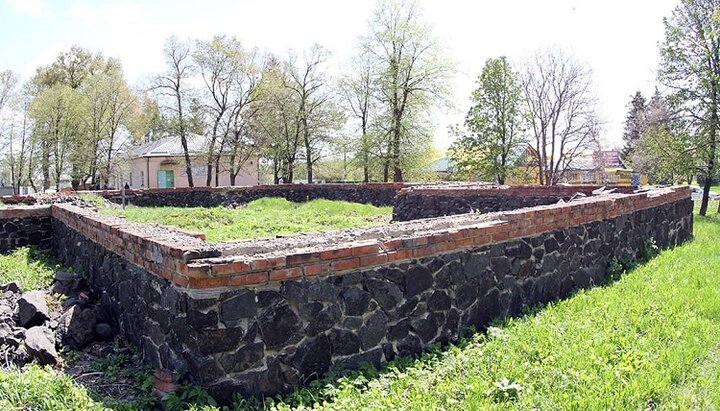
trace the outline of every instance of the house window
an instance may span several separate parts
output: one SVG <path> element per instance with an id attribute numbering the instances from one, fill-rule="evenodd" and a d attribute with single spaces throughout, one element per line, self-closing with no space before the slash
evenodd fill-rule
<path id="1" fill-rule="evenodd" d="M 140 186 L 143 187 L 145 186 L 144 176 L 144 172 L 142 171 L 140 171 Z"/>
<path id="2" fill-rule="evenodd" d="M 207 176 L 207 167 L 204 165 L 200 166 L 192 166 L 192 172 L 193 176 Z"/>
<path id="3" fill-rule="evenodd" d="M 133 174 L 134 173 L 130 172 L 129 177 L 129 185 L 132 186 L 133 184 Z"/>

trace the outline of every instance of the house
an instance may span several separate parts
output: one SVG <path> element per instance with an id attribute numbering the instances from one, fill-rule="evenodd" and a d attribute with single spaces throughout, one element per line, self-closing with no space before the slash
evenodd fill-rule
<path id="1" fill-rule="evenodd" d="M 587 150 L 574 158 L 570 166 L 563 175 L 562 182 L 574 184 L 609 184 L 632 185 L 647 184 L 647 177 L 625 167 L 621 159 L 620 151 L 616 150 L 607 150 L 591 151 Z"/>
<path id="2" fill-rule="evenodd" d="M 159 139 L 134 148 L 128 152 L 123 174 L 123 180 L 132 188 L 160 188 L 189 187 L 183 149 L 180 136 L 166 136 Z M 209 142 L 209 137 L 192 134 L 187 137 L 188 150 L 191 156 L 192 173 L 195 186 L 206 186 L 207 164 L 205 155 Z M 234 186 L 258 185 L 258 156 L 251 156 L 241 168 L 235 179 Z M 216 183 L 213 169 L 212 186 L 231 186 L 231 179 L 229 169 L 229 156 L 224 156 L 220 163 L 220 172 Z"/>

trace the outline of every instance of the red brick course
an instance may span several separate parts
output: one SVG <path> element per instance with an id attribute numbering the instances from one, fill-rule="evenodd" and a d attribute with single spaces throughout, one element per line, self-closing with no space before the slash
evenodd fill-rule
<path id="1" fill-rule="evenodd" d="M 616 194 L 588 198 L 573 202 L 502 212 L 492 221 L 483 220 L 460 227 L 448 228 L 401 238 L 375 239 L 331 245 L 319 250 L 289 250 L 285 255 L 255 256 L 250 255 L 186 261 L 185 256 L 195 251 L 194 246 L 174 244 L 166 238 L 151 235 L 143 230 L 141 225 L 128 223 L 123 220 L 100 215 L 92 211 L 65 204 L 56 204 L 51 207 L 21 207 L 0 209 L 0 218 L 20 218 L 24 216 L 48 214 L 97 243 L 143 268 L 182 287 L 195 288 L 209 288 L 235 286 L 257 286 L 273 281 L 332 274 L 348 270 L 373 267 L 393 262 L 434 255 L 537 234 L 619 216 L 628 213 L 690 198 L 690 190 L 686 186 L 635 194 Z M 549 188 L 520 187 L 513 190 L 550 193 Z M 576 193 L 577 186 L 567 189 Z"/>

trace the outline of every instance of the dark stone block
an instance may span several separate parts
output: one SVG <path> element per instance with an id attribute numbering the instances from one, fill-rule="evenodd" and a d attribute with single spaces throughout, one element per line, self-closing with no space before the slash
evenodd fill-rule
<path id="1" fill-rule="evenodd" d="M 336 302 L 341 289 L 330 282 L 324 280 L 322 281 L 310 281 L 307 288 L 306 298 L 311 301 L 315 301 Z"/>
<path id="2" fill-rule="evenodd" d="M 331 305 L 318 313 L 308 324 L 305 328 L 305 333 L 309 336 L 314 336 L 331 328 L 339 321 L 342 315 L 339 308 L 335 305 Z"/>
<path id="3" fill-rule="evenodd" d="M 478 278 L 490 265 L 490 259 L 487 254 L 483 253 L 472 253 L 467 256 L 467 261 L 464 267 L 464 276 L 468 279 Z"/>
<path id="4" fill-rule="evenodd" d="M 302 344 L 299 348 L 293 359 L 293 364 L 300 374 L 306 378 L 318 378 L 328 371 L 331 365 L 331 355 L 332 349 L 329 338 L 324 335 L 320 335 Z"/>
<path id="5" fill-rule="evenodd" d="M 405 272 L 401 269 L 397 267 L 381 267 L 376 270 L 380 276 L 398 285 L 399 286 L 403 287 L 404 285 Z"/>
<path id="6" fill-rule="evenodd" d="M 476 301 L 477 297 L 478 289 L 478 283 L 474 281 L 472 282 L 468 282 L 465 284 L 458 287 L 455 293 L 455 303 L 458 309 L 464 310 Z"/>
<path id="7" fill-rule="evenodd" d="M 243 291 L 227 299 L 220 304 L 220 320 L 224 322 L 231 321 L 235 321 L 244 318 L 249 318 L 254 317 L 257 313 L 257 307 L 255 299 L 255 294 L 251 291 Z"/>
<path id="8" fill-rule="evenodd" d="M 278 292 L 270 290 L 264 290 L 257 293 L 257 303 L 260 308 L 265 308 L 283 303 L 285 301 L 282 295 Z"/>
<path id="9" fill-rule="evenodd" d="M 554 237 L 550 237 L 545 240 L 544 244 L 544 248 L 546 253 L 551 253 L 559 249 L 559 247 L 558 243 Z"/>
<path id="10" fill-rule="evenodd" d="M 398 286 L 392 283 L 385 281 L 370 279 L 365 281 L 366 289 L 369 291 L 373 298 L 379 305 L 381 309 L 387 312 L 391 311 L 397 307 L 397 306 L 404 298 L 402 293 Z"/>
<path id="11" fill-rule="evenodd" d="M 423 341 L 426 344 L 433 340 L 438 333 L 438 324 L 437 317 L 430 313 L 427 317 L 423 318 L 414 318 L 411 323 L 412 329 Z"/>
<path id="12" fill-rule="evenodd" d="M 413 356 L 418 354 L 422 352 L 423 348 L 423 344 L 421 339 L 417 336 L 413 334 L 410 334 L 397 344 L 397 350 L 399 355 L 404 357 L 409 356 Z"/>
<path id="13" fill-rule="evenodd" d="M 287 304 L 269 309 L 260 316 L 259 321 L 260 330 L 262 338 L 268 348 L 274 349 L 282 346 L 292 340 L 301 329 L 300 319 Z"/>
<path id="14" fill-rule="evenodd" d="M 253 368 L 260 364 L 265 354 L 263 343 L 258 342 L 256 343 L 250 343 L 242 346 L 233 352 L 221 354 L 217 360 L 226 373 L 235 373 L 244 371 L 248 369 Z"/>
<path id="15" fill-rule="evenodd" d="M 210 328 L 217 327 L 218 323 L 218 313 L 214 310 L 209 310 L 208 312 L 204 312 L 197 310 L 190 310 L 187 314 L 187 321 L 188 325 L 197 329 L 206 329 Z"/>
<path id="16" fill-rule="evenodd" d="M 408 271 L 405 276 L 405 293 L 408 298 L 417 295 L 430 288 L 433 284 L 433 278 L 429 269 L 421 265 L 413 265 Z"/>
<path id="17" fill-rule="evenodd" d="M 501 278 L 510 273 L 511 271 L 511 265 L 509 259 L 506 257 L 491 257 L 491 263 L 492 271 L 497 278 Z"/>
<path id="18" fill-rule="evenodd" d="M 359 331 L 359 336 L 363 350 L 367 350 L 376 346 L 384 337 L 386 333 L 387 317 L 382 311 L 377 311 L 368 316 L 364 324 Z"/>
<path id="19" fill-rule="evenodd" d="M 411 324 L 411 320 L 408 318 L 404 318 L 396 323 L 388 326 L 388 331 L 387 336 L 388 340 L 395 341 L 400 340 L 406 337 L 410 330 Z"/>
<path id="20" fill-rule="evenodd" d="M 528 244 L 523 241 L 516 241 L 511 246 L 507 247 L 506 252 L 506 256 L 513 258 L 524 259 L 528 259 L 532 254 L 532 248 Z"/>
<path id="21" fill-rule="evenodd" d="M 300 303 L 298 306 L 298 312 L 300 316 L 303 320 L 309 321 L 315 318 L 320 311 L 324 308 L 323 304 L 319 302 L 310 302 L 306 303 Z"/>
<path id="22" fill-rule="evenodd" d="M 354 354 L 360 352 L 360 339 L 356 334 L 350 331 L 337 329 L 332 329 L 329 335 L 333 355 L 339 355 L 341 356 Z"/>
<path id="23" fill-rule="evenodd" d="M 444 311 L 450 309 L 451 305 L 451 300 L 449 296 L 443 291 L 434 291 L 427 302 L 427 306 L 430 311 Z"/>
<path id="24" fill-rule="evenodd" d="M 345 315 L 354 316 L 363 315 L 368 309 L 368 305 L 371 299 L 371 295 L 368 293 L 355 287 L 346 288 L 342 293 L 345 309 Z"/>
<path id="25" fill-rule="evenodd" d="M 363 321 L 362 317 L 347 317 L 343 322 L 343 327 L 353 330 L 357 330 L 358 329 L 363 325 Z"/>
<path id="26" fill-rule="evenodd" d="M 367 364 L 372 365 L 375 369 L 379 369 L 382 361 L 383 351 L 381 347 L 378 347 L 371 350 L 348 357 L 343 359 L 338 362 L 338 368 L 353 369 L 358 369 Z"/>

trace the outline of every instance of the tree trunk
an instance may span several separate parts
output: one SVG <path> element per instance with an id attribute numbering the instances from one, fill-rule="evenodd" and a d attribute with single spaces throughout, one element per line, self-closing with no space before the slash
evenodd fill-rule
<path id="1" fill-rule="evenodd" d="M 712 82 L 712 89 L 713 92 L 709 128 L 709 153 L 707 166 L 707 170 L 703 187 L 703 193 L 699 215 L 706 216 L 709 200 L 709 194 L 715 172 L 715 165 L 717 145 L 717 133 L 719 124 L 718 109 L 717 92 L 720 87 L 716 82 Z"/>

